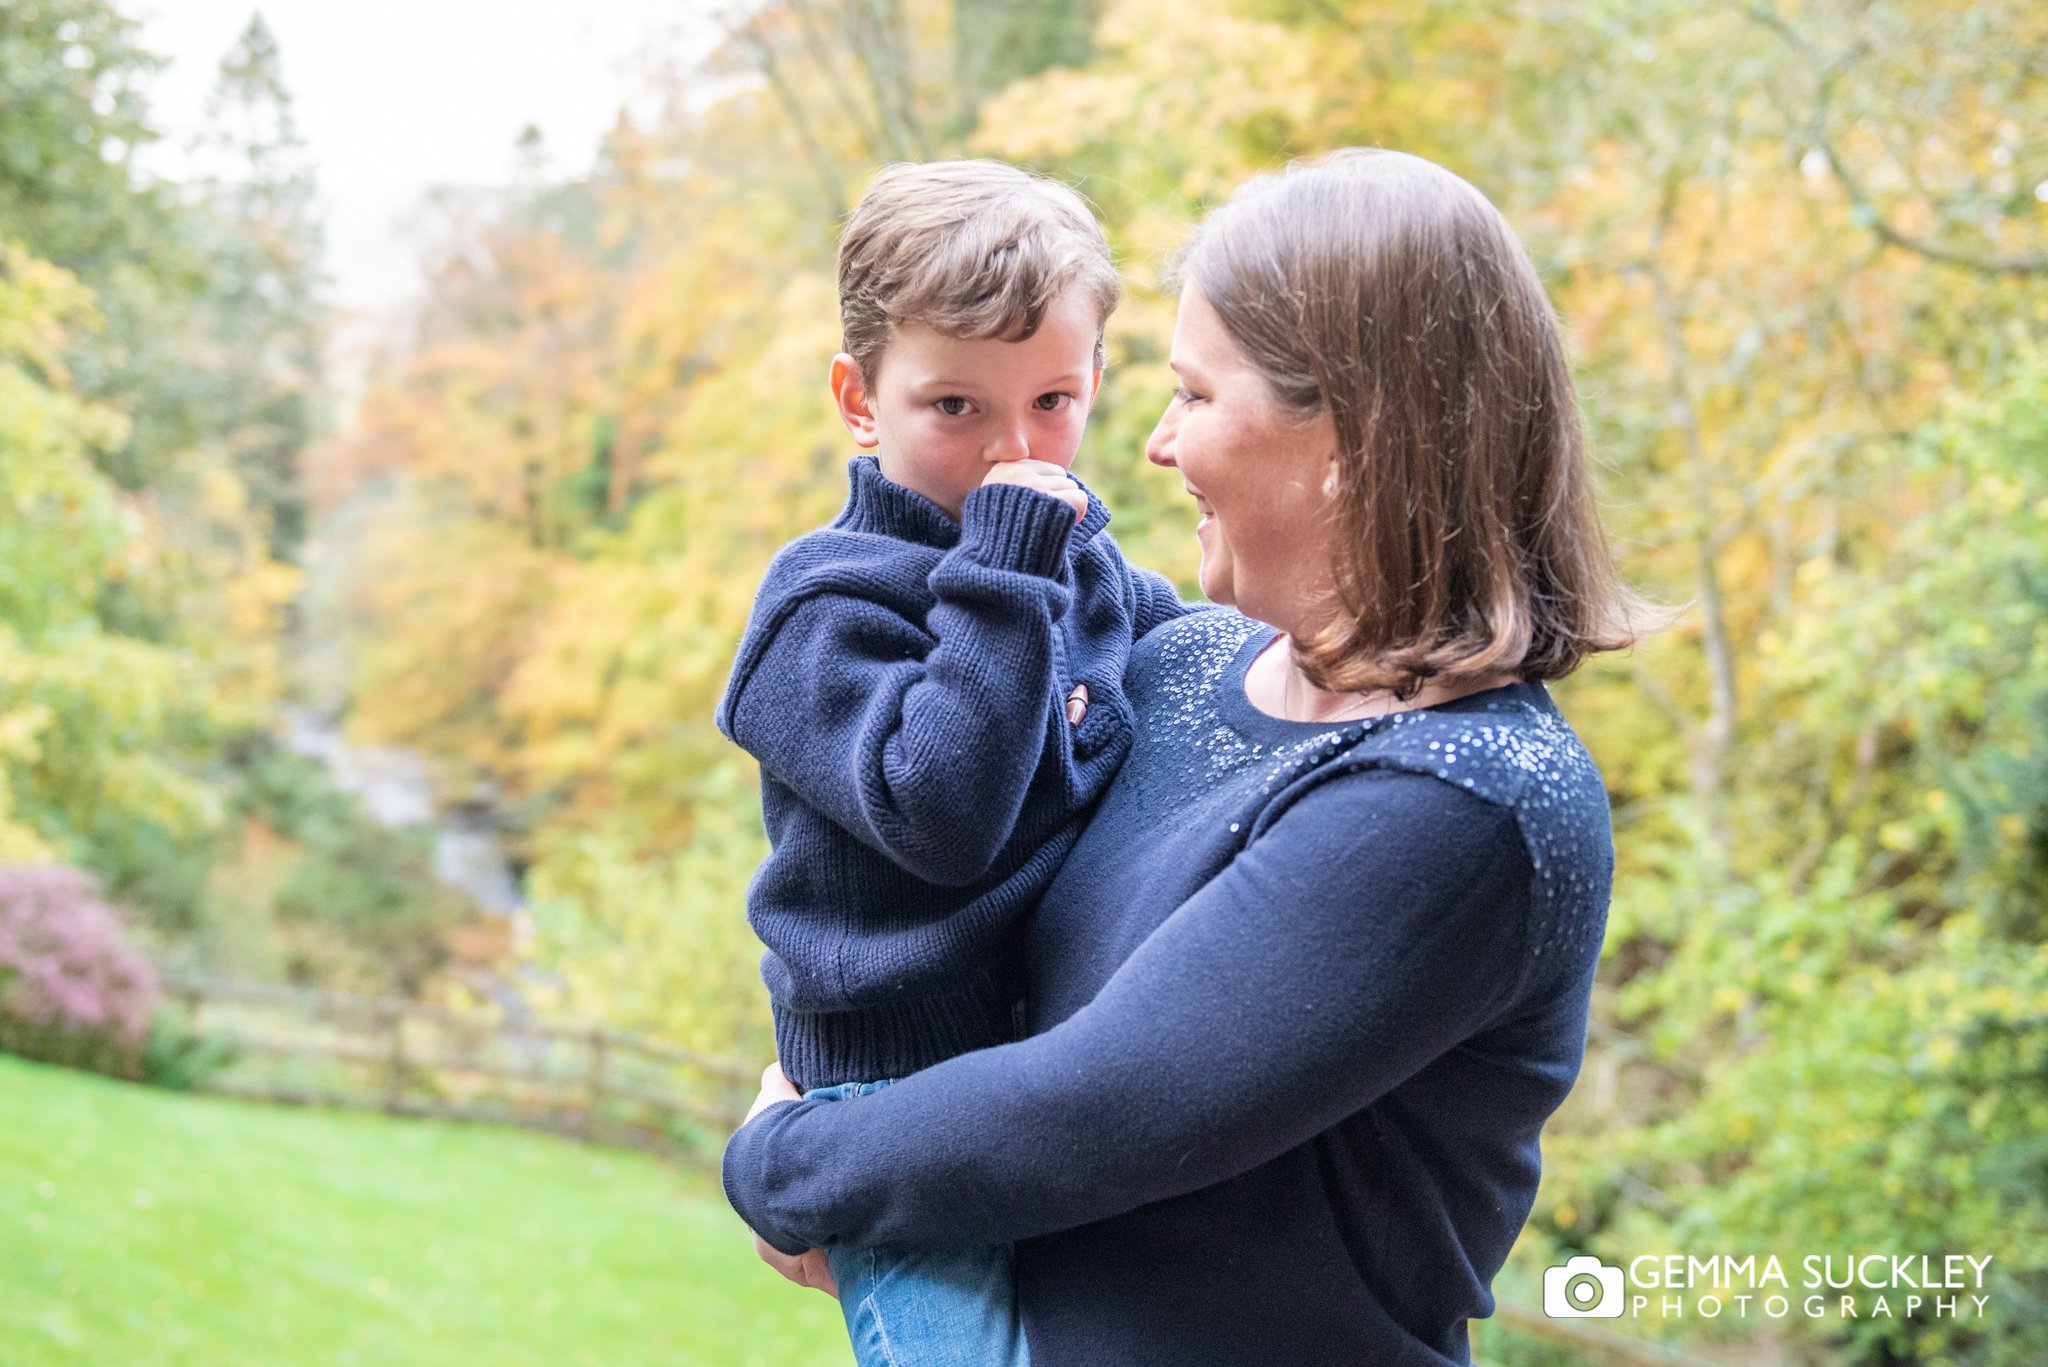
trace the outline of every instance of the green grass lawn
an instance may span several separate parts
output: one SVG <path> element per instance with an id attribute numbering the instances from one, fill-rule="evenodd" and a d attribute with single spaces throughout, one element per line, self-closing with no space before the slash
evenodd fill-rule
<path id="1" fill-rule="evenodd" d="M 678 1171 L 650 1160 L 520 1133 L 330 1112 L 298 1111 L 146 1089 L 0 1056 L 0 1367 L 279 1367 L 320 1364 L 368 1367 L 520 1367 L 846 1364 L 849 1360 L 834 1303 L 788 1285 L 756 1261 L 712 1174 Z"/>

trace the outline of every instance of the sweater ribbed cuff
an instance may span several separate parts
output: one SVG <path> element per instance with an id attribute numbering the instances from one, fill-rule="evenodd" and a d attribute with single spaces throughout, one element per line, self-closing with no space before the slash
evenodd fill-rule
<path id="1" fill-rule="evenodd" d="M 960 549 L 981 563 L 996 568 L 1006 568 L 1046 577 L 1055 577 L 1064 563 L 1068 541 L 1077 520 L 1071 507 L 1054 496 L 1016 484 L 983 485 L 969 494 L 963 505 Z"/>
<path id="2" fill-rule="evenodd" d="M 987 972 L 970 972 L 958 983 L 861 1010 L 799 1013 L 776 1005 L 774 1019 L 778 1061 L 785 1075 L 802 1091 L 852 1082 L 898 1079 L 954 1056 L 1008 1041 L 1012 1034 L 1015 990 Z"/>

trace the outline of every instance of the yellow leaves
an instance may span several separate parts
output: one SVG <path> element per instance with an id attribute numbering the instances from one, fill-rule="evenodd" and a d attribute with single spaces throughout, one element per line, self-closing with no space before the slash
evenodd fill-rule
<path id="1" fill-rule="evenodd" d="M 1171 175 L 1177 193 L 1192 201 L 1220 198 L 1248 171 L 1268 160 L 1257 152 L 1249 161 L 1237 149 L 1243 129 L 1260 123 L 1291 127 L 1310 120 L 1324 86 L 1313 79 L 1313 39 L 1286 26 L 1243 18 L 1227 0 L 1115 0 L 1097 27 L 1097 43 L 1108 59 L 1081 70 L 1054 68 L 1010 87 L 984 105 L 974 144 L 992 155 L 1041 164 L 1065 158 L 1094 143 L 1114 143 L 1120 156 L 1150 162 L 1145 171 Z"/>
<path id="2" fill-rule="evenodd" d="M 114 485 L 93 465 L 88 437 L 93 410 L 68 391 L 53 387 L 0 356 L 0 617 L 32 635 L 87 614 L 96 585 L 118 558 L 125 530 Z"/>
<path id="3" fill-rule="evenodd" d="M 492 711 L 491 700 L 516 668 L 532 625 L 546 605 L 555 560 L 531 544 L 519 528 L 472 517 L 433 517 L 415 505 L 400 504 L 372 536 L 352 570 L 356 611 L 377 629 L 365 639 L 358 661 L 357 706 L 350 719 L 351 738 L 377 743 L 420 745 L 436 754 L 503 769 L 514 740 L 505 719 Z"/>
<path id="4" fill-rule="evenodd" d="M 1104 132 L 1106 119 L 1121 118 L 1121 112 L 1142 106 L 1143 79 L 1134 73 L 1098 73 L 1056 68 L 1028 82 L 1012 87 L 983 106 L 980 137 L 991 152 L 1011 161 L 1044 164 L 1073 155 Z"/>
<path id="5" fill-rule="evenodd" d="M 98 327 L 102 321 L 91 292 L 70 271 L 33 256 L 16 243 L 0 241 L 0 363 L 21 359 L 37 369 L 54 387 L 69 387 L 70 379 L 62 358 L 71 333 L 75 327 Z"/>
<path id="6" fill-rule="evenodd" d="M 241 479 L 223 462 L 209 461 L 201 465 L 197 482 L 199 491 L 196 510 L 203 516 L 230 526 L 239 526 L 245 522 L 250 507 L 247 491 Z"/>
<path id="7" fill-rule="evenodd" d="M 781 324 L 755 337 L 731 338 L 732 350 L 692 378 L 675 402 L 676 418 L 645 461 L 648 478 L 675 485 L 691 494 L 698 528 L 715 539 L 721 529 L 734 526 L 766 532 L 775 543 L 829 517 L 845 499 L 839 465 L 855 450 L 835 416 L 825 381 L 830 358 L 839 348 L 838 313 L 832 279 L 819 271 L 800 271 L 783 282 L 766 314 Z"/>
<path id="8" fill-rule="evenodd" d="M 253 637 L 273 635 L 281 629 L 281 611 L 295 599 L 303 584 L 304 573 L 295 566 L 265 558 L 238 575 L 226 588 L 229 625 L 238 632 Z"/>
<path id="9" fill-rule="evenodd" d="M 33 738 L 31 745 L 0 753 L 0 791 L 12 786 L 44 813 L 62 812 L 71 826 L 86 820 L 153 820 L 178 837 L 196 836 L 219 817 L 216 794 L 181 765 L 175 736 L 209 714 L 203 677 L 190 658 L 163 646 L 79 629 L 66 633 L 61 649 L 45 653 L 13 649 L 0 638 L 0 718 L 23 712 L 35 714 L 34 723 L 16 723 Z"/>
<path id="10" fill-rule="evenodd" d="M 773 1047 L 763 1039 L 767 1013 L 759 998 L 758 951 L 741 911 L 746 884 L 762 851 L 748 769 L 727 759 L 699 779 L 707 787 L 699 821 L 675 852 L 653 856 L 637 850 L 614 829 L 587 835 L 557 831 L 544 843 L 530 877 L 542 956 L 568 980 L 569 1009 L 596 1015 L 717 1055 L 747 1057 Z"/>
<path id="11" fill-rule="evenodd" d="M 59 862 L 58 852 L 38 835 L 33 829 L 9 818 L 8 809 L 12 796 L 0 786 L 0 864 L 30 864 Z"/>
<path id="12" fill-rule="evenodd" d="M 55 722 L 55 713 L 44 703 L 25 703 L 0 712 L 0 761 L 13 760 L 32 764 L 41 758 L 41 750 L 37 738 Z"/>

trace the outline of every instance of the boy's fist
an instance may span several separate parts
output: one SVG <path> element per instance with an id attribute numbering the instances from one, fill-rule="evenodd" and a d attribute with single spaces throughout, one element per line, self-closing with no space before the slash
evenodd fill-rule
<path id="1" fill-rule="evenodd" d="M 1064 468 L 1051 462 L 1032 459 L 1023 459 L 993 464 L 981 482 L 984 487 L 997 484 L 1015 484 L 1057 497 L 1072 508 L 1077 521 L 1086 515 L 1087 507 L 1086 494 Z"/>

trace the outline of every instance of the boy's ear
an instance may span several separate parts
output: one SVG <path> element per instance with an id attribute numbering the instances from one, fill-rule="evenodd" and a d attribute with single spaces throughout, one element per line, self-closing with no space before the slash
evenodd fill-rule
<path id="1" fill-rule="evenodd" d="M 1099 395 L 1099 391 L 1104 375 L 1104 370 L 1098 366 L 1093 373 L 1090 385 L 1089 403 L 1091 407 Z"/>
<path id="2" fill-rule="evenodd" d="M 879 441 L 871 399 L 858 366 L 849 354 L 843 352 L 835 355 L 830 366 L 829 383 L 840 418 L 857 444 L 864 449 L 873 449 Z"/>

